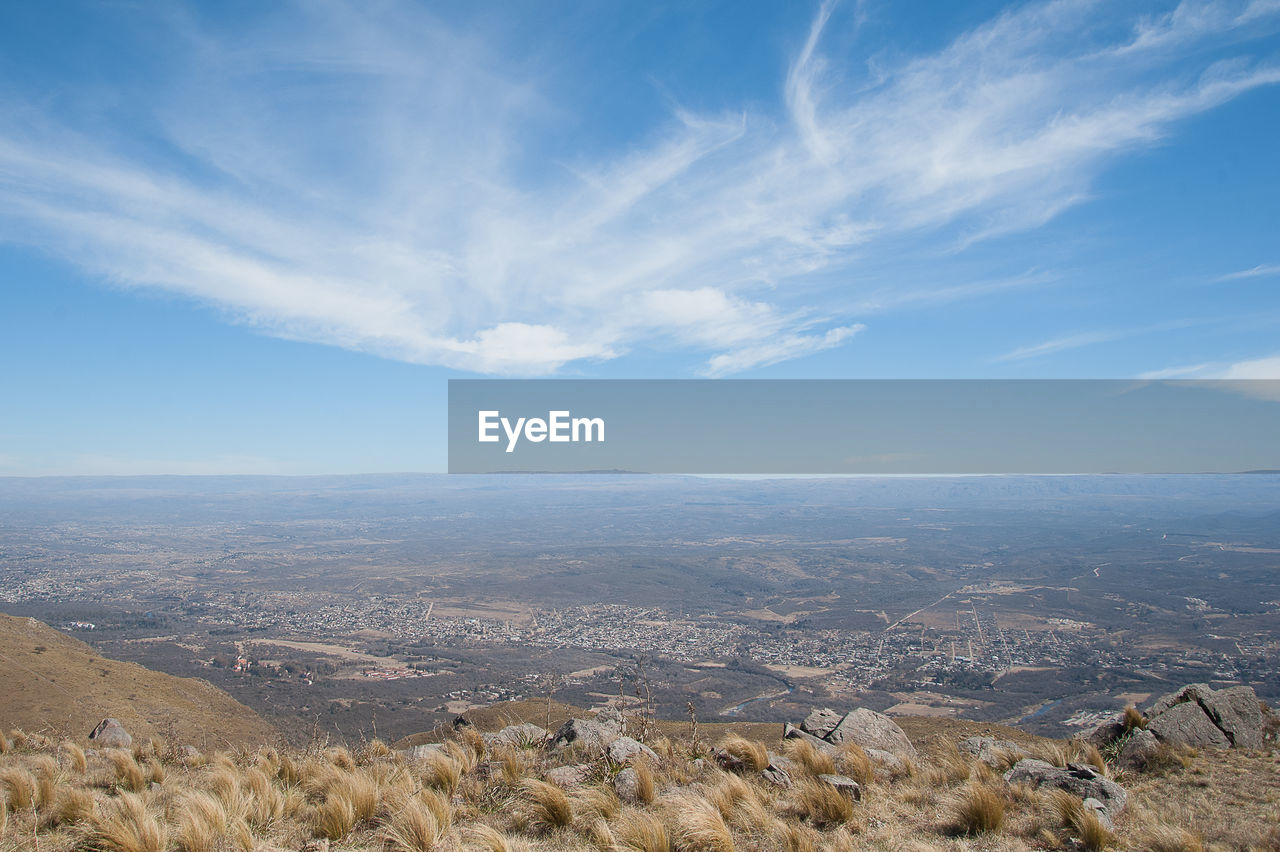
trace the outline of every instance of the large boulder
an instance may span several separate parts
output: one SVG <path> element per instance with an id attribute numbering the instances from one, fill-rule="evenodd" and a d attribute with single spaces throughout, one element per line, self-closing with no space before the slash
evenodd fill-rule
<path id="1" fill-rule="evenodd" d="M 1004 774 L 1004 780 L 1010 784 L 1027 783 L 1037 788 L 1046 787 L 1061 789 L 1082 800 L 1093 799 L 1099 803 L 1101 812 L 1109 822 L 1123 811 L 1127 803 L 1127 793 L 1120 785 L 1100 774 L 1093 766 L 1071 763 L 1065 768 L 1057 767 L 1045 761 L 1029 758 L 1021 760 Z"/>
<path id="2" fill-rule="evenodd" d="M 888 716 L 866 708 L 859 708 L 845 715 L 840 722 L 824 739 L 837 746 L 847 743 L 854 743 L 865 749 L 874 749 L 891 752 L 899 757 L 915 760 L 918 756 L 915 748 L 900 727 Z"/>
<path id="3" fill-rule="evenodd" d="M 784 739 L 799 739 L 808 742 L 820 751 L 834 755 L 838 752 L 838 748 L 833 744 L 789 723 L 784 723 L 783 735 Z"/>
<path id="4" fill-rule="evenodd" d="M 551 738 L 550 747 L 559 749 L 572 744 L 581 746 L 590 751 L 604 753 L 608 746 L 621 736 L 621 732 L 616 726 L 604 722 L 582 719 L 570 719 L 563 724 Z"/>
<path id="5" fill-rule="evenodd" d="M 658 755 L 646 745 L 630 737 L 622 736 L 609 743 L 606 749 L 607 756 L 616 763 L 625 764 L 640 756 L 644 756 L 654 763 L 658 763 Z"/>
<path id="6" fill-rule="evenodd" d="M 101 748 L 114 748 L 127 749 L 131 748 L 133 740 L 118 720 L 110 717 L 101 721 L 87 737 Z"/>
<path id="7" fill-rule="evenodd" d="M 1120 765 L 1130 768 L 1141 768 L 1148 765 L 1158 753 L 1159 741 L 1153 733 L 1145 729 L 1135 728 L 1124 738 L 1118 753 L 1118 761 Z"/>
<path id="8" fill-rule="evenodd" d="M 1217 727 L 1197 701 L 1186 701 L 1172 706 L 1150 719 L 1147 729 L 1161 740 L 1199 748 L 1207 747 L 1222 748 L 1230 748 L 1231 742 L 1223 731 Z"/>
<path id="9" fill-rule="evenodd" d="M 1008 740 L 999 740 L 993 737 L 985 736 L 971 736 L 958 743 L 958 749 L 975 757 L 993 768 L 1006 765 L 1010 762 L 1009 755 L 1016 758 L 1029 757 L 1029 753 L 1015 742 Z"/>
<path id="10" fill-rule="evenodd" d="M 549 735 L 547 730 L 535 724 L 525 723 L 507 726 L 496 732 L 483 734 L 484 742 L 491 747 L 502 746 L 521 748 L 537 746 L 545 742 Z"/>
<path id="11" fill-rule="evenodd" d="M 1147 710 L 1149 720 L 1148 729 L 1162 740 L 1198 747 L 1219 747 L 1260 748 L 1263 742 L 1263 717 L 1260 703 L 1252 687 L 1239 686 L 1215 690 L 1203 682 L 1185 686 L 1156 700 Z"/>
<path id="12" fill-rule="evenodd" d="M 835 710 L 828 708 L 811 710 L 799 727 L 805 732 L 817 738 L 826 738 L 840 723 L 844 717 Z"/>

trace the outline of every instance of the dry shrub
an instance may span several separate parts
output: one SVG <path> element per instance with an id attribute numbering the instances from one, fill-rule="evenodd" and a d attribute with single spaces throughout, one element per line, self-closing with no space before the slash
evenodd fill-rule
<path id="1" fill-rule="evenodd" d="M 691 852 L 733 852 L 735 847 L 732 834 L 722 814 L 716 805 L 701 796 L 688 791 L 682 791 L 671 798 L 670 803 L 674 825 L 674 840 L 679 849 Z"/>
<path id="2" fill-rule="evenodd" d="M 532 847 L 522 839 L 510 837 L 487 825 L 477 824 L 468 830 L 473 844 L 489 852 L 531 852 Z"/>
<path id="3" fill-rule="evenodd" d="M 1199 837 L 1185 830 L 1169 825 L 1154 825 L 1142 832 L 1139 841 L 1141 848 L 1150 852 L 1203 852 L 1204 847 L 1203 843 Z"/>
<path id="4" fill-rule="evenodd" d="M 969 835 L 998 832 L 1003 824 L 1005 816 L 1005 801 L 1000 793 L 988 785 L 974 783 L 966 786 L 959 794 L 954 802 L 952 828 L 957 833 Z"/>
<path id="5" fill-rule="evenodd" d="M 424 784 L 441 790 L 452 796 L 456 792 L 463 774 L 463 768 L 453 757 L 446 753 L 434 752 L 422 761 L 422 779 Z"/>
<path id="6" fill-rule="evenodd" d="M 41 822 L 44 827 L 49 828 L 87 823 L 93 818 L 96 806 L 94 797 L 90 791 L 80 787 L 62 786 L 57 789 L 50 806 L 46 808 Z"/>
<path id="7" fill-rule="evenodd" d="M 820 781 L 806 780 L 797 787 L 795 798 L 795 809 L 798 816 L 819 827 L 840 825 L 852 819 L 854 812 L 854 806 L 850 798 L 831 785 Z"/>
<path id="8" fill-rule="evenodd" d="M 382 830 L 382 836 L 387 844 L 400 852 L 433 852 L 443 842 L 449 831 L 449 821 L 440 821 L 436 812 L 421 799 L 409 799 L 391 817 Z"/>
<path id="9" fill-rule="evenodd" d="M 1050 793 L 1050 800 L 1064 828 L 1069 831 L 1083 849 L 1095 852 L 1113 844 L 1116 838 L 1105 826 L 1093 811 L 1085 808 L 1081 800 L 1063 790 L 1055 790 Z"/>
<path id="10" fill-rule="evenodd" d="M 842 745 L 837 755 L 836 762 L 841 773 L 855 780 L 865 786 L 875 781 L 875 766 L 864 749 L 855 743 L 850 742 Z"/>
<path id="11" fill-rule="evenodd" d="M 186 792 L 177 802 L 170 818 L 175 828 L 174 838 L 181 852 L 216 852 L 228 826 L 228 816 L 222 802 L 215 795 L 202 791 Z"/>
<path id="12" fill-rule="evenodd" d="M 730 733 L 722 740 L 720 747 L 724 752 L 740 761 L 751 771 L 760 772 L 768 768 L 769 760 L 767 748 L 761 743 L 749 740 L 737 734 Z"/>
<path id="13" fill-rule="evenodd" d="M 76 773 L 83 774 L 87 768 L 87 760 L 83 749 L 76 743 L 68 740 L 63 742 L 60 747 L 62 751 L 66 756 L 68 766 Z"/>
<path id="14" fill-rule="evenodd" d="M 117 749 L 113 749 L 106 752 L 106 756 L 112 765 L 114 773 L 116 787 L 135 793 L 141 792 L 146 788 L 147 782 L 145 775 L 132 754 L 128 751 Z"/>
<path id="15" fill-rule="evenodd" d="M 571 802 L 564 791 L 552 784 L 536 779 L 524 779 L 520 786 L 526 803 L 528 823 L 537 830 L 550 830 L 570 826 L 573 818 Z"/>
<path id="16" fill-rule="evenodd" d="M 94 814 L 89 835 L 89 846 L 103 852 L 164 852 L 167 840 L 165 828 L 147 809 L 144 798 L 137 793 L 123 792 L 118 796 L 109 800 Z M 122 753 L 132 761 L 132 755 L 126 751 Z"/>
<path id="17" fill-rule="evenodd" d="M 37 783 L 35 777 L 27 770 L 18 766 L 9 766 L 0 769 L 0 786 L 3 790 L 10 810 L 17 811 L 34 807 L 35 799 L 37 792 Z"/>
<path id="18" fill-rule="evenodd" d="M 787 756 L 798 763 L 809 775 L 814 776 L 825 774 L 836 774 L 836 768 L 834 759 L 831 754 L 819 749 L 807 740 L 799 739 L 788 740 L 783 749 Z"/>

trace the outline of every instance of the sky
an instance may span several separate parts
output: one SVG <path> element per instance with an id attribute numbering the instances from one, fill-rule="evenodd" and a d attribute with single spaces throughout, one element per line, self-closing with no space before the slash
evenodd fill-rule
<path id="1" fill-rule="evenodd" d="M 447 378 L 1280 378 L 1280 0 L 1188 0 L 1184 2 L 746 3 L 93 2 L 0 5 L 0 475 L 178 473 L 341 473 L 444 470 Z"/>

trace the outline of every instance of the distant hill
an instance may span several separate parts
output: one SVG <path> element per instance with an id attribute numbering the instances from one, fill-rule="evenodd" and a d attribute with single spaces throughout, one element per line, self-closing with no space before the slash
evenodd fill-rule
<path id="1" fill-rule="evenodd" d="M 82 741 L 103 717 L 116 717 L 136 740 L 156 736 L 204 748 L 259 744 L 276 740 L 279 734 L 265 720 L 221 690 L 201 679 L 173 677 L 135 664 L 104 658 L 89 646 L 34 619 L 0 615 L 0 724 L 3 730 L 14 728 Z"/>

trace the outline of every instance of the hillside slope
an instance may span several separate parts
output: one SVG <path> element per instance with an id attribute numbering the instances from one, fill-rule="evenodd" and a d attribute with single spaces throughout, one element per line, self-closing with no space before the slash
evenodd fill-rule
<path id="1" fill-rule="evenodd" d="M 207 748 L 274 741 L 279 735 L 265 720 L 221 690 L 200 679 L 173 677 L 135 664 L 104 658 L 89 646 L 38 621 L 0 614 L 0 724 L 5 730 L 13 728 L 82 740 L 105 717 L 116 717 L 136 739 L 158 736 Z"/>

